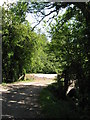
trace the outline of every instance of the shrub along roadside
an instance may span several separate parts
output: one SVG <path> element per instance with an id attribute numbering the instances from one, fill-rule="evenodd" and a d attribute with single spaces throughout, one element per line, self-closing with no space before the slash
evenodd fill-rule
<path id="1" fill-rule="evenodd" d="M 73 101 L 66 100 L 68 101 L 63 100 L 59 100 L 55 97 L 53 93 L 50 89 L 51 89 L 51 85 L 49 86 L 48 87 L 43 89 L 40 94 L 40 99 L 39 101 L 41 105 L 42 111 L 42 112 L 45 116 L 47 118 L 65 118 L 63 119 L 72 118 L 79 118 L 79 114 L 73 102 Z M 55 85 L 57 84 L 53 84 L 53 86 Z"/>

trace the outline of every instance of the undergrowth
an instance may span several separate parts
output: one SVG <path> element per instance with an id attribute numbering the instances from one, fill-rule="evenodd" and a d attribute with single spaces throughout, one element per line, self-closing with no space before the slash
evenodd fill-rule
<path id="1" fill-rule="evenodd" d="M 57 88 L 56 84 L 53 84 L 49 86 L 48 87 L 43 89 L 40 94 L 40 102 L 42 110 L 42 112 L 45 116 L 47 118 L 62 118 L 66 119 L 73 118 L 78 118 L 79 116 L 78 112 L 77 111 L 73 102 L 72 101 L 60 100 L 55 97 L 51 90 L 51 87 L 55 85 Z"/>
<path id="2" fill-rule="evenodd" d="M 26 80 L 18 80 L 14 82 L 13 82 L 8 83 L 11 84 L 13 83 L 13 84 L 21 82 L 33 82 L 35 80 L 33 79 L 30 79 Z M 2 85 L 5 86 L 8 84 L 5 82 L 2 82 Z"/>
<path id="3" fill-rule="evenodd" d="M 72 99 L 68 99 L 68 98 L 65 100 L 61 99 L 57 99 L 59 98 L 55 96 L 59 94 L 55 94 L 55 92 L 57 92 L 58 87 L 56 83 L 54 83 L 50 85 L 42 90 L 40 94 L 40 98 L 39 101 L 41 106 L 42 112 L 43 115 L 44 113 L 45 118 L 53 118 L 51 119 L 56 118 L 54 119 L 58 118 L 68 120 L 66 119 L 73 120 L 71 119 L 85 120 L 89 120 L 90 118 L 87 114 L 88 113 L 84 111 L 79 107 L 77 107 L 75 103 Z M 89 111 L 88 112 L 89 114 Z"/>

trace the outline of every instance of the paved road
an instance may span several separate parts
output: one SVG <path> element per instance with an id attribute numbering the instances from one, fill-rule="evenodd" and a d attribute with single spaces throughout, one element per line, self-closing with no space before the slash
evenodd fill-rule
<path id="1" fill-rule="evenodd" d="M 6 88 L 2 89 L 2 115 L 3 119 L 9 118 L 13 119 L 17 118 L 20 119 L 24 118 L 22 119 L 38 118 L 43 118 L 43 115 L 41 113 L 41 108 L 39 104 L 38 99 L 40 93 L 43 88 L 49 84 L 50 84 L 55 81 L 51 80 L 47 80 L 49 79 L 45 80 L 41 79 L 39 81 L 39 78 L 37 82 L 37 80 L 33 82 L 21 82 L 13 84 L 8 84 Z"/>

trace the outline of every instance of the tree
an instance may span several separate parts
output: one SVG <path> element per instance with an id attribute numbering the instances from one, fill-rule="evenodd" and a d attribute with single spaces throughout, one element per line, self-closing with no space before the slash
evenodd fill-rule
<path id="1" fill-rule="evenodd" d="M 9 4 L 11 5 L 6 4 L 7 7 L 5 8 L 4 6 L 2 9 L 3 16 L 2 17 L 2 42 L 3 46 L 2 50 L 3 54 L 3 62 L 2 60 L 3 66 L 3 81 L 8 82 L 16 81 L 25 71 L 26 68 L 27 70 L 29 63 L 30 65 L 31 53 L 33 50 L 35 38 L 34 32 L 31 31 L 31 29 L 30 25 L 26 20 L 25 22 L 26 3 L 17 3 L 17 7 L 16 8 L 16 4 Z M 21 9 L 23 12 L 20 14 Z M 21 17 L 18 16 L 21 15 Z"/>
<path id="2" fill-rule="evenodd" d="M 47 44 L 47 39 L 45 35 L 40 33 L 38 34 L 36 34 L 36 38 L 34 48 L 34 52 L 32 52 L 31 64 L 28 72 L 35 73 L 39 73 L 44 72 L 45 60 L 46 62 L 47 54 L 45 52 L 45 47 Z"/>
<path id="3" fill-rule="evenodd" d="M 87 45 L 86 43 L 88 61 L 88 65 L 90 65 L 89 62 L 90 64 L 90 55 L 89 57 L 90 53 L 90 44 L 89 40 L 90 28 L 90 20 L 89 15 L 90 17 L 90 12 L 89 8 L 90 6 L 90 2 L 67 2 L 69 3 L 63 2 L 51 2 L 53 3 L 48 2 L 44 2 L 40 3 L 36 2 L 30 2 L 32 3 L 28 4 L 29 8 L 28 6 L 28 12 L 34 13 L 36 16 L 41 16 L 41 18 L 42 19 L 38 20 L 38 22 L 35 27 L 46 17 L 51 15 L 52 13 L 53 15 L 53 17 L 50 17 L 51 23 L 53 19 L 51 18 L 58 17 L 56 16 L 60 13 L 59 12 L 62 8 L 66 8 L 67 10 L 67 12 L 65 16 L 61 19 L 62 23 L 62 24 L 67 21 L 71 18 L 75 16 L 74 15 L 78 12 L 80 14 L 79 12 L 81 12 L 83 16 L 85 19 L 86 29 L 84 34 L 85 38 L 86 40 L 87 38 Z M 49 12 L 50 13 L 46 13 L 45 10 L 46 8 Z M 80 17 L 79 19 L 78 17 L 79 21 L 81 21 Z M 90 74 L 90 70 L 89 68 L 89 72 Z M 58 14 L 55 14 L 56 13 Z"/>
<path id="4" fill-rule="evenodd" d="M 83 16 L 82 12 L 79 11 L 81 10 L 79 10 L 74 13 L 74 17 L 65 22 L 62 21 L 63 18 L 67 18 L 66 17 L 68 11 L 66 11 L 66 12 L 63 16 L 59 16 L 56 20 L 56 25 L 55 23 L 51 25 L 51 31 L 52 37 L 51 46 L 51 50 L 53 50 L 55 54 L 56 58 L 58 56 L 60 59 L 60 63 L 63 69 L 62 70 L 62 77 L 64 73 L 64 96 L 65 96 L 68 86 L 69 80 L 71 79 L 75 79 L 77 80 L 77 84 L 79 91 L 77 90 L 79 93 L 78 97 L 80 106 L 83 106 L 83 109 L 86 109 L 86 106 L 89 106 L 89 87 L 87 83 L 89 83 L 89 72 L 90 74 L 89 66 L 86 66 L 90 64 L 89 61 L 89 56 L 88 58 L 89 51 L 86 47 L 86 46 L 90 47 L 86 44 L 88 43 L 88 38 L 85 32 L 87 28 L 86 21 L 86 20 Z M 80 94 L 80 98 L 79 96 Z M 87 99 L 86 97 L 87 95 Z M 61 78 L 60 79 L 61 81 Z"/>
<path id="5" fill-rule="evenodd" d="M 40 3 L 36 2 L 32 2 L 28 4 L 28 12 L 33 13 L 37 19 L 36 15 L 37 16 L 41 16 L 41 18 L 42 19 L 38 20 L 38 22 L 33 29 L 43 20 L 44 20 L 44 18 L 51 15 L 51 17 L 49 19 L 51 23 L 53 19 L 59 15 L 59 11 L 64 8 L 66 9 L 66 13 L 65 14 L 59 22 L 63 23 L 62 24 L 66 23 L 66 22 L 77 14 L 80 14 L 78 15 L 77 16 L 79 21 L 82 22 L 82 20 L 80 16 L 82 15 L 85 20 L 85 25 L 86 25 L 85 29 L 83 33 L 84 39 L 86 39 L 87 42 L 83 41 L 85 42 L 84 46 L 85 44 L 85 47 L 87 55 L 88 62 L 87 62 L 88 77 L 88 81 L 89 83 L 90 73 L 90 68 L 88 66 L 90 66 L 90 41 L 89 43 L 90 35 L 90 20 L 89 15 L 90 17 L 90 12 L 89 8 L 90 6 L 90 2 L 67 2 L 69 3 L 63 2 L 42 2 Z M 48 13 L 44 11 L 47 10 L 48 10 Z"/>
<path id="6" fill-rule="evenodd" d="M 52 14 L 52 13 L 57 13 L 56 15 L 54 14 L 53 15 L 52 19 L 53 17 L 57 17 L 57 15 L 58 15 L 60 10 L 64 8 L 69 9 L 71 8 L 71 10 L 67 13 L 66 20 L 70 19 L 78 7 L 81 11 L 82 11 L 83 15 L 84 16 L 86 20 L 88 25 L 90 24 L 90 20 L 89 15 L 90 17 L 90 12 L 89 8 L 90 6 L 90 2 L 40 2 L 42 3 L 36 2 L 32 2 L 28 4 L 29 8 L 28 6 L 28 12 L 33 13 L 35 14 L 36 12 L 37 17 L 39 15 L 40 16 L 41 14 L 41 19 L 39 20 L 37 25 L 46 17 Z M 46 9 L 50 12 L 46 14 L 45 9 Z M 73 5 L 74 5 L 74 7 L 70 7 Z M 51 18 L 50 20 L 52 21 Z"/>

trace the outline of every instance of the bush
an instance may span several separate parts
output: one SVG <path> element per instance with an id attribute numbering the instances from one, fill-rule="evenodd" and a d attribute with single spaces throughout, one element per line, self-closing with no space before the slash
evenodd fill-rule
<path id="1" fill-rule="evenodd" d="M 66 118 L 64 119 L 70 118 L 74 118 L 79 116 L 77 111 L 75 111 L 76 109 L 73 103 L 73 102 L 70 101 L 60 100 L 55 97 L 51 91 L 51 88 L 55 88 L 53 86 L 55 85 L 50 86 L 52 85 L 48 86 L 47 88 L 43 89 L 40 95 L 40 102 L 42 110 L 42 112 L 45 116 L 47 118 Z"/>

